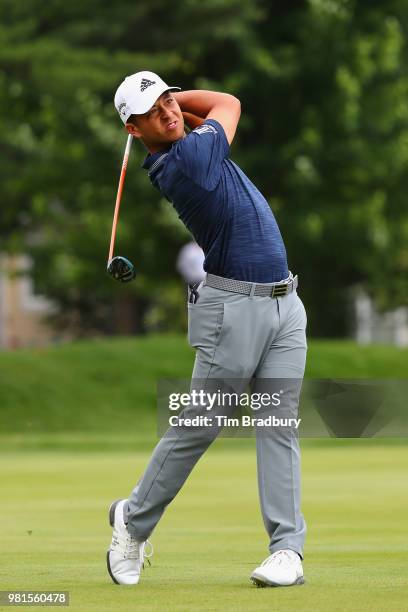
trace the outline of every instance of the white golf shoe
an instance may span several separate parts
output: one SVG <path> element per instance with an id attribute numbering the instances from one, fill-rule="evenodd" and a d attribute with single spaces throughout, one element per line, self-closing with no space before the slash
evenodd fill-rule
<path id="1" fill-rule="evenodd" d="M 299 585 L 304 583 L 303 569 L 301 560 L 297 552 L 287 549 L 277 551 L 271 555 L 258 567 L 254 571 L 251 575 L 251 581 L 259 587 L 272 586 L 270 587 L 284 586 Z"/>
<path id="2" fill-rule="evenodd" d="M 113 533 L 111 545 L 107 553 L 107 565 L 108 571 L 112 579 L 116 584 L 125 585 L 136 585 L 139 581 L 141 571 L 144 565 L 144 559 L 153 555 L 153 549 L 151 544 L 148 540 L 144 541 L 139 541 L 130 535 L 126 528 L 123 517 L 123 507 L 127 500 L 123 499 L 112 503 L 109 510 L 109 520 L 110 524 L 113 528 Z M 146 554 L 145 549 L 147 543 L 151 546 L 151 550 L 150 554 Z"/>

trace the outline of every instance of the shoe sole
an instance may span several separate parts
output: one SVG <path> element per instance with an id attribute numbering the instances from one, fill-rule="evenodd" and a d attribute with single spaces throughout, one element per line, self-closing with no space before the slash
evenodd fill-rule
<path id="1" fill-rule="evenodd" d="M 111 570 L 109 556 L 110 552 L 108 549 L 106 558 L 107 562 L 107 566 L 108 572 L 110 576 L 114 583 L 119 585 L 120 584 L 116 579 L 113 574 Z"/>
<path id="2" fill-rule="evenodd" d="M 112 528 L 114 527 L 114 520 L 116 507 L 119 502 L 123 501 L 123 497 L 115 501 L 110 505 L 108 515 L 109 519 L 109 523 Z M 116 579 L 111 571 L 109 553 L 110 555 L 110 550 L 108 550 L 107 553 L 106 559 L 108 572 L 110 576 L 114 583 L 119 585 L 120 584 Z"/>
<path id="3" fill-rule="evenodd" d="M 271 587 L 284 587 L 301 585 L 305 584 L 305 580 L 303 576 L 298 577 L 294 583 L 288 585 L 284 585 L 277 583 L 272 582 L 254 575 L 249 578 L 258 588 Z"/>

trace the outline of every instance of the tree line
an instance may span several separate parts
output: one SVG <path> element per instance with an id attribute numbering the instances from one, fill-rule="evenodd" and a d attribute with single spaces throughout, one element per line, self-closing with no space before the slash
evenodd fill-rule
<path id="1" fill-rule="evenodd" d="M 290 268 L 300 275 L 300 293 L 307 307 L 309 332 L 321 336 L 341 336 L 347 334 L 349 318 L 347 306 L 350 289 L 357 283 L 365 287 L 381 309 L 391 308 L 407 302 L 408 242 L 408 103 L 407 44 L 408 8 L 404 0 L 363 2 L 358 0 L 192 0 L 188 3 L 118 0 L 113 4 L 87 0 L 77 1 L 3 0 L 0 4 L 0 118 L 1 250 L 23 251 L 33 256 L 33 276 L 37 290 L 59 303 L 58 325 L 74 327 L 78 332 L 136 332 L 182 325 L 180 282 L 175 277 L 174 266 L 178 250 L 189 238 L 168 203 L 150 186 L 146 173 L 139 168 L 145 154 L 141 145 L 133 146 L 123 197 L 117 251 L 137 263 L 138 282 L 124 286 L 112 282 L 105 269 L 116 188 L 126 136 L 113 105 L 113 94 L 124 76 L 142 69 L 151 69 L 184 89 L 203 88 L 231 92 L 242 101 L 242 116 L 231 155 L 267 197 L 284 235 Z"/>

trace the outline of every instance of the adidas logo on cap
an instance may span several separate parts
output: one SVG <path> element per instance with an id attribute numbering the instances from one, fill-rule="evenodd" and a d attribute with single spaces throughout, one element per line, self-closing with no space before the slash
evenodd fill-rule
<path id="1" fill-rule="evenodd" d="M 141 82 L 140 91 L 142 92 L 150 86 L 155 84 L 155 81 L 151 81 L 147 79 L 143 78 Z"/>

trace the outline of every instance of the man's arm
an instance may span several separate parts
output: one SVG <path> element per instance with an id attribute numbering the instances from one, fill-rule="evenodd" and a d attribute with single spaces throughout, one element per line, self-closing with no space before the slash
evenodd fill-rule
<path id="1" fill-rule="evenodd" d="M 233 141 L 240 116 L 241 110 L 240 100 L 229 94 L 215 92 L 204 90 L 193 90 L 173 93 L 182 111 L 203 119 L 215 119 L 223 126 L 229 145 Z"/>

